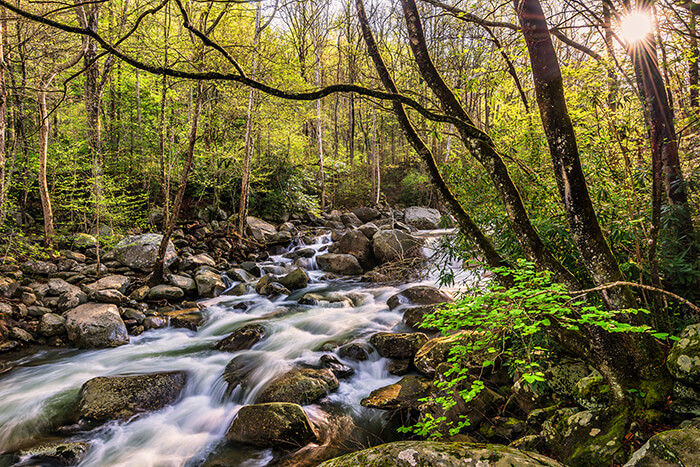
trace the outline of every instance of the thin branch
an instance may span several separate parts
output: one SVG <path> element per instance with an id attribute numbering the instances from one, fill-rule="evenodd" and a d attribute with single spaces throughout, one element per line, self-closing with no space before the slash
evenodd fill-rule
<path id="1" fill-rule="evenodd" d="M 601 285 L 593 288 L 571 292 L 577 294 L 578 294 L 571 299 L 574 300 L 589 293 L 613 288 L 621 286 L 639 288 L 668 296 L 692 309 L 695 312 L 700 314 L 700 307 L 694 304 L 688 300 L 674 293 L 655 287 L 647 285 L 623 281 L 618 281 Z"/>

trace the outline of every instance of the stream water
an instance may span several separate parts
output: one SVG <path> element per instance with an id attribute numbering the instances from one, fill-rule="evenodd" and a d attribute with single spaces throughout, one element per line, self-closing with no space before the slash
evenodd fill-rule
<path id="1" fill-rule="evenodd" d="M 324 272 L 317 269 L 311 257 L 308 287 L 291 295 L 272 299 L 252 293 L 244 296 L 223 296 L 205 301 L 205 322 L 196 332 L 184 329 L 168 328 L 148 331 L 131 339 L 130 344 L 105 350 L 46 349 L 23 356 L 9 356 L 0 364 L 11 369 L 0 375 L 0 454 L 35 444 L 55 427 L 56 421 L 72 403 L 83 383 L 97 376 L 136 374 L 185 369 L 189 375 L 187 384 L 178 402 L 159 411 L 142 415 L 128 422 L 112 422 L 91 431 L 75 434 L 69 440 L 89 441 L 90 449 L 80 466 L 182 466 L 217 465 L 211 459 L 223 455 L 228 465 L 253 466 L 267 465 L 273 461 L 273 450 L 224 446 L 224 435 L 239 407 L 250 403 L 271 379 L 299 364 L 317 365 L 320 355 L 331 353 L 320 350 L 324 344 L 368 339 L 371 334 L 381 331 L 406 331 L 401 322 L 402 312 L 388 309 L 387 299 L 401 290 L 419 283 L 390 286 L 362 283 L 356 278 L 321 280 Z M 329 406 L 349 416 L 367 437 L 380 437 L 386 420 L 386 412 L 360 407 L 360 400 L 373 390 L 398 381 L 386 369 L 387 361 L 374 352 L 366 362 L 343 361 L 355 370 L 354 376 L 341 380 L 338 390 L 330 394 L 323 408 L 317 405 L 304 406 L 311 420 L 321 426 L 327 417 Z M 249 350 L 233 353 L 211 350 L 214 344 L 241 326 L 253 322 L 264 324 L 268 336 Z M 247 390 L 226 395 L 226 383 L 222 377 L 225 366 L 235 355 L 244 354 L 256 365 Z M 353 300 L 319 306 L 298 305 L 297 300 L 306 292 L 347 295 Z M 272 256 L 264 265 L 285 265 L 292 261 L 281 256 Z M 323 236 L 311 247 L 319 251 L 329 242 L 329 236 Z M 12 465 L 12 457 L 0 455 L 0 467 Z M 424 237 L 435 238 L 445 231 L 420 232 Z M 250 306 L 244 311 L 233 307 L 243 302 Z M 434 286 L 434 276 L 420 283 Z M 428 245 L 426 254 L 433 254 Z"/>

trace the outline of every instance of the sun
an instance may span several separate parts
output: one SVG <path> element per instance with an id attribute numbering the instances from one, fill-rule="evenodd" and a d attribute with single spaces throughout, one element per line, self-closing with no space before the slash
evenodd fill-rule
<path id="1" fill-rule="evenodd" d="M 621 33 L 625 40 L 631 43 L 637 42 L 645 38 L 652 30 L 652 20 L 650 15 L 642 12 L 634 12 L 624 17 L 621 22 Z"/>

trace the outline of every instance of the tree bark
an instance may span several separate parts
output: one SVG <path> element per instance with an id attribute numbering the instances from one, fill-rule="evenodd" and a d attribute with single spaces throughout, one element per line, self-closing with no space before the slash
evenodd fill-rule
<path id="1" fill-rule="evenodd" d="M 6 21 L 4 17 L 4 10 L 0 9 L 0 13 L 3 17 L 0 21 L 0 226 L 4 223 L 6 216 L 6 136 L 7 122 L 6 115 L 7 93 L 6 82 L 5 78 L 7 65 L 5 59 L 5 51 Z"/>

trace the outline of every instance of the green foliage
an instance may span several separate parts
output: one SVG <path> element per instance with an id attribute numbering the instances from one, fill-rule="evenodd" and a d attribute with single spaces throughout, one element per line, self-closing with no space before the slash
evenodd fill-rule
<path id="1" fill-rule="evenodd" d="M 426 400 L 441 405 L 445 411 L 457 405 L 456 394 L 466 403 L 477 397 L 484 387 L 484 383 L 478 379 L 483 372 L 497 364 L 507 364 L 511 375 L 518 371 L 528 384 L 544 384 L 546 380 L 543 368 L 548 361 L 553 342 L 548 336 L 548 331 L 558 332 L 557 327 L 577 332 L 584 326 L 597 326 L 611 333 L 645 333 L 662 340 L 678 339 L 668 334 L 657 332 L 646 324 L 636 325 L 625 322 L 624 315 L 650 313 L 645 309 L 606 310 L 599 304 L 569 296 L 564 285 L 551 282 L 551 272 L 537 271 L 532 263 L 519 260 L 517 269 L 498 268 L 494 273 L 511 277 L 514 285 L 507 289 L 492 282 L 484 293 L 466 296 L 454 304 L 444 306 L 424 318 L 421 327 L 436 328 L 446 335 L 467 329 L 473 338 L 452 346 L 448 362 L 452 367 L 434 383 L 439 390 L 438 396 Z M 447 430 L 453 435 L 467 424 L 461 423 L 456 425 L 445 418 L 430 418 L 421 419 L 416 425 L 402 429 L 421 436 L 436 437 Z"/>

